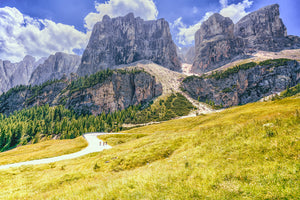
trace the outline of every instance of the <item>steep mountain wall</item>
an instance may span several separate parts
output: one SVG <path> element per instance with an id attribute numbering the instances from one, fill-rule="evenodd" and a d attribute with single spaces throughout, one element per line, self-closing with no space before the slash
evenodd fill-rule
<path id="1" fill-rule="evenodd" d="M 80 76 L 89 75 L 101 70 L 109 68 L 112 69 L 113 66 L 132 63 L 141 60 L 149 60 L 175 71 L 181 71 L 181 65 L 177 56 L 176 47 L 172 39 L 169 28 L 168 22 L 163 19 L 152 21 L 145 21 L 138 17 L 136 19 L 132 13 L 131 13 L 123 17 L 111 18 L 107 16 L 104 16 L 102 21 L 97 23 L 94 27 L 87 47 L 84 52 L 80 66 L 77 72 Z"/>
<path id="2" fill-rule="evenodd" d="M 197 73 L 204 73 L 215 69 L 221 66 L 238 59 L 244 58 L 259 50 L 270 51 L 280 51 L 285 49 L 300 48 L 300 38 L 296 36 L 287 36 L 287 30 L 280 17 L 279 8 L 279 4 L 274 4 L 260 9 L 247 15 L 235 24 L 228 18 L 222 17 L 221 15 L 217 14 L 212 15 L 208 20 L 203 23 L 195 35 L 195 59 L 192 68 L 192 72 Z"/>
<path id="3" fill-rule="evenodd" d="M 37 61 L 36 61 L 34 57 L 30 56 L 26 56 L 21 62 L 16 63 L 12 63 L 9 61 L 4 61 L 0 60 L 0 94 L 9 90 L 9 89 L 18 85 L 27 85 L 29 82 L 31 75 L 38 65 L 42 63 L 45 59 L 43 58 Z"/>
<path id="4" fill-rule="evenodd" d="M 203 102 L 213 102 L 215 105 L 220 106 L 228 107 L 257 101 L 266 96 L 280 92 L 284 90 L 289 86 L 291 87 L 300 83 L 300 66 L 298 62 L 281 59 L 276 60 L 271 60 L 262 62 L 258 65 L 254 63 L 246 64 L 207 76 L 200 77 L 192 76 L 187 78 L 183 81 L 182 86 L 193 98 Z"/>
<path id="5" fill-rule="evenodd" d="M 38 85 L 43 83 L 49 80 L 60 79 L 64 76 L 70 77 L 70 74 L 76 72 L 79 66 L 81 59 L 81 57 L 77 55 L 73 55 L 60 52 L 58 52 L 54 55 L 50 55 L 45 62 L 39 65 L 33 72 L 30 79 L 29 84 L 34 85 Z"/>
<path id="6" fill-rule="evenodd" d="M 25 86 L 17 87 L 12 89 L 0 96 L 0 113 L 3 113 L 7 115 L 17 110 L 20 110 L 27 107 L 38 106 L 48 104 L 51 106 L 58 105 L 64 105 L 68 108 L 73 109 L 79 113 L 91 113 L 95 115 L 105 112 L 106 113 L 124 109 L 132 105 L 137 105 L 141 103 L 145 103 L 162 94 L 162 85 L 156 81 L 156 78 L 145 72 L 138 70 L 127 71 L 123 70 L 119 70 L 117 71 L 109 71 L 99 72 L 90 77 L 84 78 L 80 78 L 72 82 L 65 76 L 64 79 L 57 81 L 49 81 L 41 85 L 33 87 Z"/>

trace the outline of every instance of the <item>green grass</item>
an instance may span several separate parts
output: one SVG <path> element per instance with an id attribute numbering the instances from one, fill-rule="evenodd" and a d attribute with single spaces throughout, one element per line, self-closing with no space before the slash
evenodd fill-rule
<path id="1" fill-rule="evenodd" d="M 186 99 L 182 94 L 178 93 L 174 94 L 173 92 L 172 94 L 164 98 L 162 98 L 158 101 L 148 106 L 147 108 L 138 110 L 138 111 L 132 113 L 133 116 L 124 120 L 125 123 L 136 124 L 140 124 L 144 123 L 153 122 L 166 121 L 176 117 L 188 115 L 190 111 L 194 108 L 193 104 Z"/>
<path id="2" fill-rule="evenodd" d="M 59 135 L 60 139 L 72 139 L 78 137 L 83 133 L 90 132 L 118 132 L 123 129 L 122 125 L 125 123 L 133 124 L 145 123 L 153 121 L 165 121 L 180 116 L 187 115 L 194 107 L 182 94 L 176 93 L 178 94 L 172 94 L 151 105 L 143 105 L 131 106 L 124 110 L 106 114 L 104 113 L 98 116 L 90 115 L 79 115 L 72 110 L 67 109 L 62 106 L 49 107 L 49 105 L 30 108 L 31 109 L 24 109 L 8 116 L 6 116 L 0 113 L 0 152 L 15 148 L 16 146 L 25 145 L 28 143 L 38 143 L 41 138 L 49 140 Z"/>
<path id="3" fill-rule="evenodd" d="M 300 84 L 297 84 L 296 86 L 289 88 L 289 87 L 284 91 L 279 94 L 281 95 L 277 95 L 273 97 L 273 100 L 286 98 L 287 97 L 293 96 L 299 93 L 300 93 Z"/>
<path id="4" fill-rule="evenodd" d="M 40 143 L 23 146 L 18 147 L 12 150 L 0 153 L 0 165 L 1 165 L 20 162 L 39 159 L 52 157 L 73 153 L 81 150 L 87 146 L 87 144 L 86 140 L 81 137 L 79 137 L 73 140 L 52 140 L 40 142 Z"/>
<path id="5" fill-rule="evenodd" d="M 103 138 L 115 147 L 114 148 L 71 160 L 36 166 L 29 166 L 4 170 L 0 170 L 0 199 L 299 199 L 300 183 L 300 164 L 299 160 L 300 144 L 300 95 L 276 101 L 254 103 L 229 109 L 219 113 L 198 116 L 198 117 L 173 120 L 164 123 L 128 130 L 124 136 L 114 135 Z"/>
<path id="6" fill-rule="evenodd" d="M 271 59 L 260 62 L 259 63 L 260 66 L 265 66 L 276 67 L 283 66 L 288 64 L 288 62 L 292 61 L 292 60 L 284 58 L 279 58 L 281 59 Z"/>
<path id="7" fill-rule="evenodd" d="M 214 71 L 210 74 L 208 75 L 196 76 L 195 75 L 186 77 L 183 81 L 185 83 L 189 82 L 195 79 L 211 79 L 213 78 L 217 80 L 222 79 L 229 78 L 230 75 L 238 73 L 241 70 L 247 70 L 255 67 L 259 65 L 260 66 L 268 66 L 269 68 L 283 66 L 289 64 L 287 63 L 294 60 L 287 59 L 285 58 L 281 58 L 279 59 L 271 59 L 263 61 L 258 63 L 254 62 L 242 63 L 226 69 L 221 71 Z"/>
<path id="8" fill-rule="evenodd" d="M 108 135 L 101 135 L 97 137 L 102 140 L 108 143 L 108 145 L 115 146 L 124 143 L 134 140 L 139 139 L 143 137 L 150 135 L 148 134 L 112 134 Z"/>

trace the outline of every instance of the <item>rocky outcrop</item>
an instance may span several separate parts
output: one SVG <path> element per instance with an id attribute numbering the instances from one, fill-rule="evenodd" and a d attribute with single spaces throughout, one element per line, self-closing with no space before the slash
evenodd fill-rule
<path id="1" fill-rule="evenodd" d="M 169 28 L 168 22 L 163 19 L 152 21 L 145 21 L 138 17 L 136 19 L 132 13 L 131 13 L 123 17 L 111 18 L 107 16 L 104 16 L 102 21 L 97 23 L 94 27 L 87 47 L 83 54 L 80 66 L 77 72 L 80 76 L 89 75 L 101 70 L 109 68 L 112 70 L 113 66 L 132 63 L 141 60 L 149 60 L 175 71 L 181 71 L 181 65 L 177 56 L 176 47 L 172 39 Z"/>
<path id="2" fill-rule="evenodd" d="M 200 29 L 196 32 L 195 37 L 195 51 L 196 56 L 191 70 L 195 73 L 201 73 L 215 69 L 229 62 L 238 55 L 243 55 L 243 49 L 245 45 L 242 39 L 235 38 L 234 33 L 234 24 L 230 18 L 221 16 L 221 15 L 217 13 L 212 15 L 209 19 L 202 24 Z"/>
<path id="3" fill-rule="evenodd" d="M 219 75 L 216 74 L 201 78 L 196 76 L 187 78 L 182 84 L 182 87 L 194 98 L 200 101 L 213 103 L 217 106 L 221 106 L 228 107 L 257 101 L 264 97 L 283 91 L 289 86 L 294 86 L 300 83 L 300 66 L 298 62 L 294 61 L 287 61 L 280 64 L 280 60 L 277 61 L 265 62 L 270 64 L 264 66 L 258 65 L 254 65 L 248 69 L 232 70 L 231 71 L 219 72 Z"/>
<path id="4" fill-rule="evenodd" d="M 21 110 L 25 108 L 30 108 L 36 105 L 37 106 L 48 104 L 51 106 L 56 105 L 55 100 L 62 90 L 66 88 L 68 84 L 64 81 L 58 81 L 50 84 L 46 84 L 42 87 L 40 88 L 34 87 L 24 86 L 13 88 L 7 93 L 2 94 L 0 97 L 0 113 L 7 115 L 11 114 L 15 111 L 17 111 Z"/>
<path id="5" fill-rule="evenodd" d="M 288 48 L 300 48 L 299 37 L 293 36 L 287 36 L 287 30 L 280 17 L 279 8 L 278 3 L 273 5 L 267 6 L 249 14 L 243 18 L 235 24 L 234 33 L 236 37 L 244 39 L 246 44 L 246 51 L 250 52 L 254 52 L 258 50 L 273 51 L 279 51 Z"/>
<path id="6" fill-rule="evenodd" d="M 9 89 L 18 85 L 27 85 L 29 82 L 31 75 L 38 65 L 42 63 L 45 59 L 43 58 L 37 61 L 36 61 L 34 57 L 30 56 L 25 56 L 23 60 L 20 62 L 16 63 L 12 63 L 9 61 L 4 61 L 0 60 L 0 94 L 9 90 Z"/>
<path id="7" fill-rule="evenodd" d="M 162 94 L 162 88 L 161 84 L 157 84 L 154 77 L 151 76 L 147 73 L 141 72 L 143 73 L 113 73 L 111 77 L 101 84 L 98 84 L 91 88 L 73 93 L 70 98 L 66 105 L 68 108 L 72 108 L 76 110 L 80 113 L 84 113 L 88 112 L 97 115 L 103 112 L 107 113 L 125 109 L 131 105 L 136 105 L 145 103 Z"/>
<path id="8" fill-rule="evenodd" d="M 12 63 L 8 61 L 4 61 L 0 60 L 0 94 L 4 92 L 5 92 L 10 89 L 12 84 L 11 83 L 10 78 L 15 70 L 17 68 L 15 64 L 12 64 Z"/>
<path id="9" fill-rule="evenodd" d="M 39 65 L 34 71 L 31 76 L 29 83 L 32 85 L 38 85 L 43 83 L 49 80 L 60 79 L 64 76 L 70 77 L 71 75 L 70 74 L 76 72 L 78 68 L 81 61 L 81 57 L 77 55 L 73 55 L 60 52 L 59 52 L 54 55 L 50 55 L 47 60 L 46 59 L 44 63 Z"/>
<path id="10" fill-rule="evenodd" d="M 274 4 L 274 5 L 267 6 L 249 14 L 238 21 L 234 28 L 234 34 L 237 36 L 244 38 L 254 37 L 254 39 L 258 38 L 271 37 L 279 38 L 288 36 L 287 35 L 287 30 L 280 17 L 279 9 L 279 5 L 278 4 Z"/>
<path id="11" fill-rule="evenodd" d="M 259 50 L 270 51 L 280 51 L 284 49 L 300 48 L 300 38 L 296 36 L 287 36 L 287 31 L 285 26 L 280 18 L 279 11 L 279 4 L 274 4 L 260 9 L 247 15 L 234 25 L 230 19 L 217 14 L 212 15 L 208 20 L 203 23 L 195 35 L 195 42 L 196 54 L 192 69 L 192 72 L 197 73 L 204 73 L 215 69 L 221 66 L 238 59 L 244 58 Z"/>
<path id="12" fill-rule="evenodd" d="M 193 46 L 189 46 L 191 47 L 182 47 L 177 49 L 177 53 L 181 63 L 193 64 L 195 56 L 195 47 Z"/>
<path id="13" fill-rule="evenodd" d="M 20 110 L 24 108 L 29 108 L 36 105 L 39 106 L 47 104 L 51 106 L 60 105 L 65 105 L 68 109 L 73 109 L 79 113 L 91 113 L 95 115 L 105 112 L 106 113 L 124 109 L 132 105 L 136 105 L 145 103 L 162 94 L 162 87 L 160 83 L 156 82 L 156 78 L 147 73 L 139 70 L 128 71 L 120 70 L 111 72 L 110 72 L 106 79 L 101 81 L 95 82 L 97 80 L 93 78 L 83 78 L 71 82 L 66 76 L 61 80 L 49 81 L 39 86 L 32 87 L 24 86 L 14 88 L 0 96 L 0 113 L 3 113 L 7 115 L 17 110 Z M 83 82 L 93 82 L 93 84 L 89 86 L 79 87 L 75 86 L 85 83 Z M 102 75 L 98 76 L 94 76 L 101 79 Z"/>

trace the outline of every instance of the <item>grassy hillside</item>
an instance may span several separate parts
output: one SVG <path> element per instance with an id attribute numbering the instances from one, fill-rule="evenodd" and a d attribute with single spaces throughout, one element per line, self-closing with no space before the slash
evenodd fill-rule
<path id="1" fill-rule="evenodd" d="M 78 137 L 78 138 L 71 140 L 53 140 L 45 141 L 35 144 L 28 145 L 19 147 L 12 150 L 1 153 L 0 154 L 0 165 L 2 165 L 26 161 L 53 157 L 72 153 L 77 152 L 81 150 L 87 146 L 87 144 L 86 140 L 82 137 Z"/>
<path id="2" fill-rule="evenodd" d="M 49 140 L 53 138 L 68 139 L 72 139 L 80 136 L 81 134 L 89 132 L 117 132 L 123 129 L 122 124 L 127 123 L 135 124 L 156 121 L 160 121 L 169 120 L 176 117 L 186 115 L 195 107 L 181 94 L 177 93 L 178 94 L 172 94 L 161 100 L 155 104 L 144 106 L 140 105 L 136 106 L 131 106 L 124 110 L 106 114 L 104 113 L 98 116 L 90 115 L 77 115 L 74 111 L 66 109 L 62 106 L 49 107 L 49 105 L 24 109 L 13 114 L 8 117 L 0 113 L 0 152 L 15 148 L 16 146 L 23 145 L 30 143 L 37 143 L 41 140 Z"/>
<path id="3" fill-rule="evenodd" d="M 222 112 L 190 118 L 169 121 L 164 123 L 130 130 L 123 136 L 104 137 L 114 148 L 72 160 L 37 166 L 28 166 L 0 171 L 0 199 L 160 199 L 298 199 L 300 188 L 300 166 L 299 162 L 300 142 L 300 96 L 267 102 L 254 103 L 229 109 Z"/>

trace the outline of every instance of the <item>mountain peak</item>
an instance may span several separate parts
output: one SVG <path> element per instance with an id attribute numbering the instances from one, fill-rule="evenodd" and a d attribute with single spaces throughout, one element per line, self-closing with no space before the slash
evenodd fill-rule
<path id="1" fill-rule="evenodd" d="M 233 31 L 234 25 L 231 19 L 227 17 L 223 17 L 223 16 L 217 13 L 216 13 L 211 16 L 204 22 L 202 24 L 200 28 L 197 32 L 196 35 L 196 43 L 199 43 L 203 41 L 204 40 L 210 40 L 214 38 L 215 37 L 232 37 L 233 35 Z M 197 40 L 200 39 L 199 41 Z"/>
<path id="2" fill-rule="evenodd" d="M 88 45 L 83 54 L 81 64 L 77 72 L 80 76 L 89 75 L 101 70 L 114 67 L 123 64 L 129 64 L 141 60 L 149 60 L 175 71 L 181 71 L 181 65 L 177 55 L 176 46 L 172 39 L 168 23 L 164 19 L 145 21 L 138 17 L 136 19 L 133 13 L 130 13 L 125 16 L 110 19 L 109 21 L 107 16 L 102 22 L 98 22 L 94 27 Z"/>
<path id="3" fill-rule="evenodd" d="M 245 16 L 240 21 L 239 20 L 235 26 L 235 30 L 234 32 L 236 36 L 245 37 L 253 36 L 264 37 L 269 37 L 267 36 L 276 37 L 283 37 L 287 36 L 287 30 L 280 17 L 279 6 L 278 4 L 274 4 L 262 8 Z"/>

